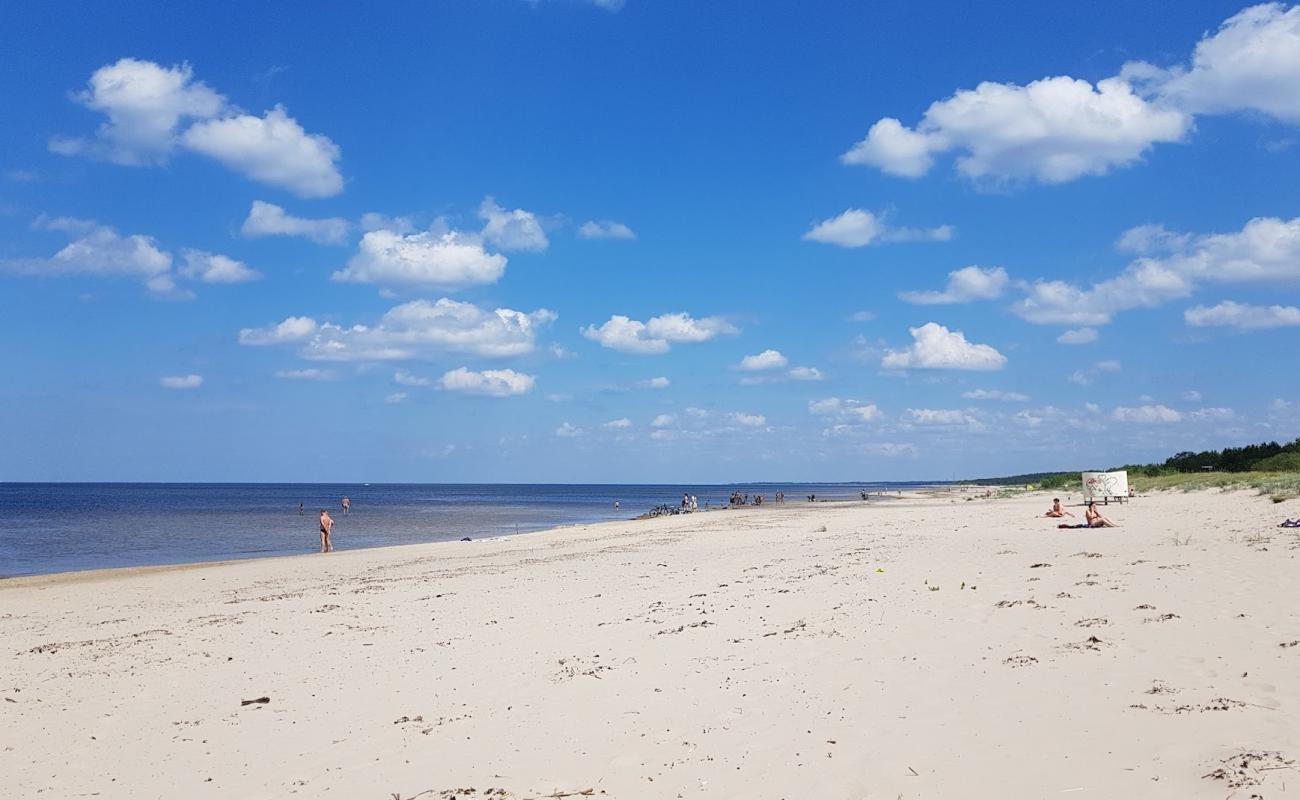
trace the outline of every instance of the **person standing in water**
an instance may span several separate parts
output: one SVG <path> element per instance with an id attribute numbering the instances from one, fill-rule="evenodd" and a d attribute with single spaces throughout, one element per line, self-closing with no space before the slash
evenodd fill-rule
<path id="1" fill-rule="evenodd" d="M 332 552 L 331 534 L 333 521 L 325 509 L 320 509 L 320 527 L 321 553 Z"/>
<path id="2" fill-rule="evenodd" d="M 304 503 L 300 501 L 299 506 L 299 512 L 300 516 L 305 514 L 305 510 Z"/>
<path id="3" fill-rule="evenodd" d="M 345 515 L 350 512 L 350 500 L 347 496 L 343 496 L 341 500 L 341 506 L 342 510 Z"/>

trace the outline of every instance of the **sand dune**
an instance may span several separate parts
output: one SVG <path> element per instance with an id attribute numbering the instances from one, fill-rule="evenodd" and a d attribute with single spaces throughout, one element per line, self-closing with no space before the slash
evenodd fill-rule
<path id="1" fill-rule="evenodd" d="M 0 591 L 0 797 L 201 798 L 398 798 L 597 796 L 624 798 L 1197 798 L 1300 797 L 1300 536 L 1272 527 L 1293 507 L 1242 494 L 1205 493 L 1153 496 L 1107 511 L 1123 528 L 1064 531 L 1040 516 L 1050 497 L 967 500 L 960 494 L 864 504 L 804 504 L 572 528 L 516 537 L 158 570 L 132 570 L 4 581 Z"/>

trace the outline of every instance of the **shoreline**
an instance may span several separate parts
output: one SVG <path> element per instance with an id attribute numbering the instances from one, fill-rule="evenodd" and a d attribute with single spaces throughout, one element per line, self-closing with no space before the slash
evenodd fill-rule
<path id="1" fill-rule="evenodd" d="M 295 553 L 281 553 L 230 558 L 225 557 L 208 560 L 184 561 L 42 572 L 0 575 L 0 591 L 9 586 L 27 585 L 47 579 L 51 583 L 83 580 L 110 579 L 118 576 L 188 570 L 261 561 L 271 561 L 323 555 L 315 550 Z M 543 534 L 581 527 L 628 524 L 690 516 L 686 515 L 647 516 L 572 522 L 526 530 L 472 538 L 472 542 L 478 542 Z M 770 501 L 760 506 L 754 505 L 731 507 L 702 508 L 692 514 L 709 514 L 722 511 L 762 511 L 786 508 L 813 508 L 843 504 L 864 503 L 859 498 L 844 497 L 817 500 L 814 504 L 800 499 L 794 507 L 788 502 L 783 506 Z M 433 541 L 357 547 L 334 551 L 336 555 L 403 548 L 419 548 L 437 545 L 467 544 L 462 540 L 443 539 Z M 894 501 L 908 491 L 919 494 L 945 490 L 941 485 L 925 485 L 867 502 Z"/>

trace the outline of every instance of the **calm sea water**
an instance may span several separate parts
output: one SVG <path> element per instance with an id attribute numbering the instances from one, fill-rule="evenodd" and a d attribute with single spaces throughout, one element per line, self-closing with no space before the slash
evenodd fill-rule
<path id="1" fill-rule="evenodd" d="M 860 489 L 902 488 L 921 484 L 754 484 L 730 486 L 620 485 L 210 484 L 0 484 L 0 577 L 99 568 L 181 563 L 312 552 L 318 548 L 318 509 L 327 508 L 335 520 L 333 539 L 338 550 L 513 534 L 566 524 L 632 518 L 659 504 L 678 504 L 684 491 L 696 494 L 700 507 L 723 505 L 733 489 L 771 497 L 778 489 L 786 492 L 788 502 L 801 503 L 809 493 L 828 500 L 856 497 Z M 341 514 L 340 498 L 348 495 L 353 511 Z"/>

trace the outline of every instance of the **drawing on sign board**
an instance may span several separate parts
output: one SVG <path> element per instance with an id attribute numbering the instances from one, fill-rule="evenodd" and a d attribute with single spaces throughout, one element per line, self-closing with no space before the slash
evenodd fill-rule
<path id="1" fill-rule="evenodd" d="M 1084 499 L 1099 498 L 1127 497 L 1128 493 L 1127 471 L 1117 471 L 1115 472 L 1082 472 Z"/>

